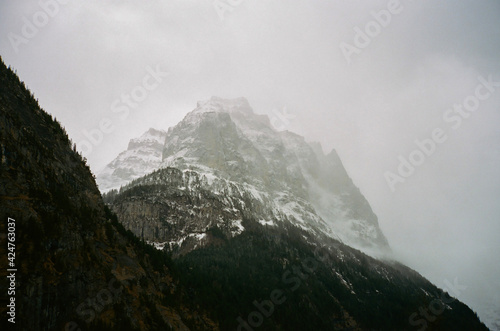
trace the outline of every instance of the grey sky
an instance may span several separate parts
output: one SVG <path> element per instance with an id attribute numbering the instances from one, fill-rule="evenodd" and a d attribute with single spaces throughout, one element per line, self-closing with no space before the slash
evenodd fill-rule
<path id="1" fill-rule="evenodd" d="M 340 47 L 342 42 L 354 45 L 355 26 L 363 30 L 375 20 L 373 13 L 397 4 L 393 1 L 342 1 L 338 0 L 290 1 L 239 1 L 221 20 L 211 1 L 168 1 L 153 3 L 134 1 L 95 1 L 77 1 L 57 6 L 57 12 L 44 23 L 39 1 L 0 1 L 0 52 L 5 62 L 15 68 L 45 109 L 61 121 L 75 143 L 86 139 L 82 131 L 96 130 L 104 117 L 113 127 L 87 156 L 93 170 L 97 171 L 126 147 L 129 139 L 138 136 L 151 127 L 165 129 L 175 124 L 202 99 L 215 95 L 223 97 L 247 97 L 256 112 L 273 116 L 284 109 L 295 116 L 286 127 L 322 144 L 326 151 L 337 150 L 353 180 L 369 200 L 391 245 L 399 258 L 441 287 L 445 279 L 453 281 L 455 277 L 468 288 L 459 296 L 483 316 L 489 303 L 500 305 L 500 240 L 500 176 L 500 87 L 456 128 L 442 118 L 445 112 L 474 94 L 480 75 L 500 81 L 500 2 L 495 0 L 426 2 L 401 0 L 389 23 L 372 37 L 369 45 L 350 57 L 350 65 Z M 397 174 L 398 156 L 408 157 L 417 147 L 414 141 L 430 138 L 434 128 L 441 128 L 448 138 L 403 182 L 396 185 L 392 193 L 383 174 L 389 171 Z M 122 106 L 121 95 L 131 93 L 148 74 L 148 67 L 170 73 L 127 113 L 112 111 L 112 105 Z M 23 37 L 23 17 L 32 23 L 35 15 L 40 21 L 38 31 L 14 48 L 8 33 Z"/>

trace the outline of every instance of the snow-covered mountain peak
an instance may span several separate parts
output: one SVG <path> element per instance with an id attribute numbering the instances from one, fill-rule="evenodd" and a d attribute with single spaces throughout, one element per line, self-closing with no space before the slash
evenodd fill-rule
<path id="1" fill-rule="evenodd" d="M 166 132 L 148 131 L 115 160 L 108 167 L 108 177 L 98 176 L 98 180 L 107 179 L 106 187 L 110 187 L 109 171 L 122 186 L 124 181 L 138 178 L 140 172 L 146 176 L 135 181 L 133 185 L 171 185 L 169 177 L 176 173 L 171 171 L 159 172 L 151 176 L 146 175 L 158 169 L 176 169 L 181 172 L 177 175 L 178 189 L 192 192 L 202 190 L 221 196 L 222 202 L 230 210 L 241 204 L 240 199 L 246 200 L 244 209 L 265 223 L 282 224 L 291 223 L 315 234 L 321 233 L 341 240 L 357 248 L 388 250 L 388 242 L 378 226 L 378 220 L 366 200 L 349 177 L 335 151 L 325 155 L 320 143 L 308 143 L 303 136 L 287 131 L 276 131 L 271 125 L 268 116 L 254 113 L 247 100 L 242 98 L 228 100 L 213 96 L 209 101 L 199 102 L 196 108 L 185 116 L 183 120 Z M 146 167 L 137 166 L 137 154 L 144 158 L 148 154 L 155 160 Z M 241 219 L 242 215 L 235 213 L 229 223 Z M 158 140 L 164 137 L 165 144 L 159 150 Z M 197 227 L 198 231 L 203 231 L 202 227 Z M 159 239 L 151 237 L 152 241 Z"/>
<path id="2" fill-rule="evenodd" d="M 193 111 L 194 113 L 209 112 L 226 112 L 230 113 L 235 112 L 239 112 L 254 113 L 247 99 L 242 97 L 231 99 L 225 99 L 217 96 L 213 96 L 208 100 L 202 101 L 198 101 L 197 108 Z"/>
<path id="3" fill-rule="evenodd" d="M 139 147 L 146 145 L 161 145 L 162 148 L 164 146 L 166 133 L 164 130 L 159 130 L 151 128 L 139 137 L 131 139 L 129 142 L 128 148 L 129 150 L 134 148 Z"/>

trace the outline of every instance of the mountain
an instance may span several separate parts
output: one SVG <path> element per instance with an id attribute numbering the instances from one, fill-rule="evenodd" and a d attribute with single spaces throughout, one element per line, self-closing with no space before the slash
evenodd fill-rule
<path id="1" fill-rule="evenodd" d="M 151 128 L 140 137 L 129 141 L 127 150 L 121 153 L 110 163 L 98 173 L 97 180 L 99 184 L 99 189 L 104 192 L 113 189 L 117 189 L 135 179 L 153 171 L 159 168 L 162 160 L 162 152 L 165 140 L 166 132 L 160 130 L 156 130 Z"/>
<path id="2" fill-rule="evenodd" d="M 229 100 L 214 97 L 201 103 L 178 124 L 167 131 L 161 164 L 158 169 L 132 181 L 118 190 L 112 190 L 104 194 L 104 200 L 117 215 L 122 224 L 141 239 L 172 255 L 186 287 L 193 289 L 193 300 L 199 307 L 211 307 L 209 317 L 217 321 L 223 330 L 411 330 L 426 328 L 430 330 L 485 330 L 476 315 L 467 307 L 430 283 L 414 271 L 394 261 L 372 258 L 352 246 L 380 254 L 391 250 L 368 203 L 349 178 L 335 150 L 325 156 L 319 144 L 310 144 L 294 133 L 274 131 L 267 116 L 255 114 L 244 98 Z"/>
<path id="3" fill-rule="evenodd" d="M 208 191 L 216 195 L 223 195 L 225 200 L 218 210 L 224 210 L 224 215 L 217 215 L 220 221 L 208 222 L 209 217 L 202 214 L 194 220 L 183 223 L 176 221 L 178 231 L 172 231 L 168 225 L 163 226 L 166 207 L 157 205 L 156 215 L 149 214 L 149 208 L 136 208 L 128 203 L 115 208 L 127 228 L 144 239 L 163 245 L 173 245 L 197 238 L 203 242 L 209 228 L 216 225 L 222 226 L 227 233 L 239 234 L 243 229 L 241 225 L 242 214 L 249 213 L 259 217 L 261 223 L 270 226 L 281 226 L 288 222 L 299 226 L 316 235 L 323 234 L 358 248 L 375 253 L 385 253 L 390 251 L 388 243 L 379 227 L 377 218 L 364 197 L 348 176 L 337 153 L 333 150 L 325 156 L 319 143 L 307 143 L 303 137 L 288 131 L 276 131 L 271 125 L 268 116 L 255 114 L 245 98 L 230 100 L 213 97 L 209 101 L 202 102 L 177 125 L 166 132 L 162 161 L 156 169 L 167 169 L 139 179 L 129 184 L 126 189 L 152 182 L 163 184 L 162 175 L 170 179 L 173 175 L 179 183 L 178 188 L 187 193 L 191 191 Z M 112 187 L 107 176 L 109 169 L 129 173 L 130 166 L 136 163 L 135 155 L 140 154 L 144 159 L 150 148 L 140 151 L 141 145 L 135 144 L 132 155 L 129 150 L 120 154 L 97 178 L 101 187 Z M 142 167 L 134 172 L 135 176 L 149 174 L 151 169 Z M 122 177 L 115 182 L 121 186 L 124 182 Z M 157 160 L 157 147 L 151 158 Z M 245 199 L 249 200 L 245 206 L 240 203 Z"/>
<path id="4" fill-rule="evenodd" d="M 411 330 L 426 328 L 430 330 L 487 330 L 475 314 L 466 306 L 434 286 L 415 272 L 395 262 L 377 260 L 332 238 L 313 215 L 302 223 L 283 214 L 278 227 L 258 217 L 267 210 L 257 203 L 258 192 L 242 191 L 240 203 L 233 206 L 240 212 L 241 220 L 236 230 L 230 216 L 236 211 L 226 209 L 227 205 L 237 201 L 233 191 L 245 184 L 226 177 L 239 169 L 231 169 L 217 177 L 210 177 L 211 169 L 202 174 L 195 171 L 166 167 L 133 181 L 131 186 L 106 196 L 112 208 L 118 210 L 123 207 L 144 209 L 152 217 L 161 212 L 165 225 L 175 232 L 184 225 L 189 217 L 200 220 L 204 214 L 213 226 L 205 233 L 208 243 L 175 254 L 153 248 L 122 226 L 123 221 L 105 205 L 85 159 L 78 153 L 62 126 L 42 109 L 14 72 L 5 66 L 0 57 L 0 218 L 0 268 L 2 301 L 1 310 L 1 330 L 257 330 Z M 263 189 L 267 183 L 253 183 Z M 135 222 L 149 222 L 146 217 Z M 296 196 L 285 198 L 298 201 Z"/>
<path id="5" fill-rule="evenodd" d="M 75 150 L 65 131 L 57 121 L 40 108 L 37 101 L 11 69 L 6 67 L 0 57 L 0 218 L 0 267 L 2 302 L 0 308 L 1 330 L 158 330 L 219 329 L 216 323 L 209 319 L 201 308 L 192 306 L 186 298 L 188 292 L 177 280 L 173 264 L 168 256 L 143 243 L 124 228 L 104 204 L 92 174 L 82 158 Z"/>

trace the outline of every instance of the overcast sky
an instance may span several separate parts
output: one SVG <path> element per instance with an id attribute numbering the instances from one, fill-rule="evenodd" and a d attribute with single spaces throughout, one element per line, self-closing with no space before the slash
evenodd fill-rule
<path id="1" fill-rule="evenodd" d="M 500 82 L 500 2 L 496 0 L 392 1 L 343 0 L 273 1 L 262 0 L 202 1 L 69 1 L 42 1 L 0 1 L 0 53 L 6 63 L 14 67 L 48 112 L 57 117 L 80 148 L 86 132 L 102 131 L 102 141 L 85 147 L 92 170 L 97 171 L 127 147 L 129 139 L 140 135 L 150 127 L 166 129 L 179 121 L 202 100 L 214 95 L 230 98 L 245 96 L 257 113 L 286 119 L 278 127 L 301 133 L 309 140 L 322 142 L 325 152 L 336 149 L 351 177 L 370 202 L 397 257 L 444 289 L 445 279 L 467 287 L 459 296 L 483 317 L 488 313 L 485 307 L 493 303 L 500 307 L 500 176 L 500 86 L 484 84 L 479 77 Z M 407 178 L 399 174 L 400 157 L 420 163 Z M 419 152 L 415 140 L 432 139 L 435 129 L 435 148 L 426 154 Z M 454 113 L 453 106 L 465 103 L 467 109 Z M 386 176 L 391 176 L 393 191 Z"/>

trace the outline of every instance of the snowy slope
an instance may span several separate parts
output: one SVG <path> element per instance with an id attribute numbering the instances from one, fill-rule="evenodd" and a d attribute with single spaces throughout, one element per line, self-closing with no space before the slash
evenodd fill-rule
<path id="1" fill-rule="evenodd" d="M 161 130 L 156 130 L 151 128 L 140 137 L 130 140 L 127 150 L 119 154 L 116 158 L 97 174 L 97 182 L 102 193 L 113 189 L 117 189 L 135 179 L 153 171 L 158 168 L 161 162 L 161 158 L 166 132 Z"/>

